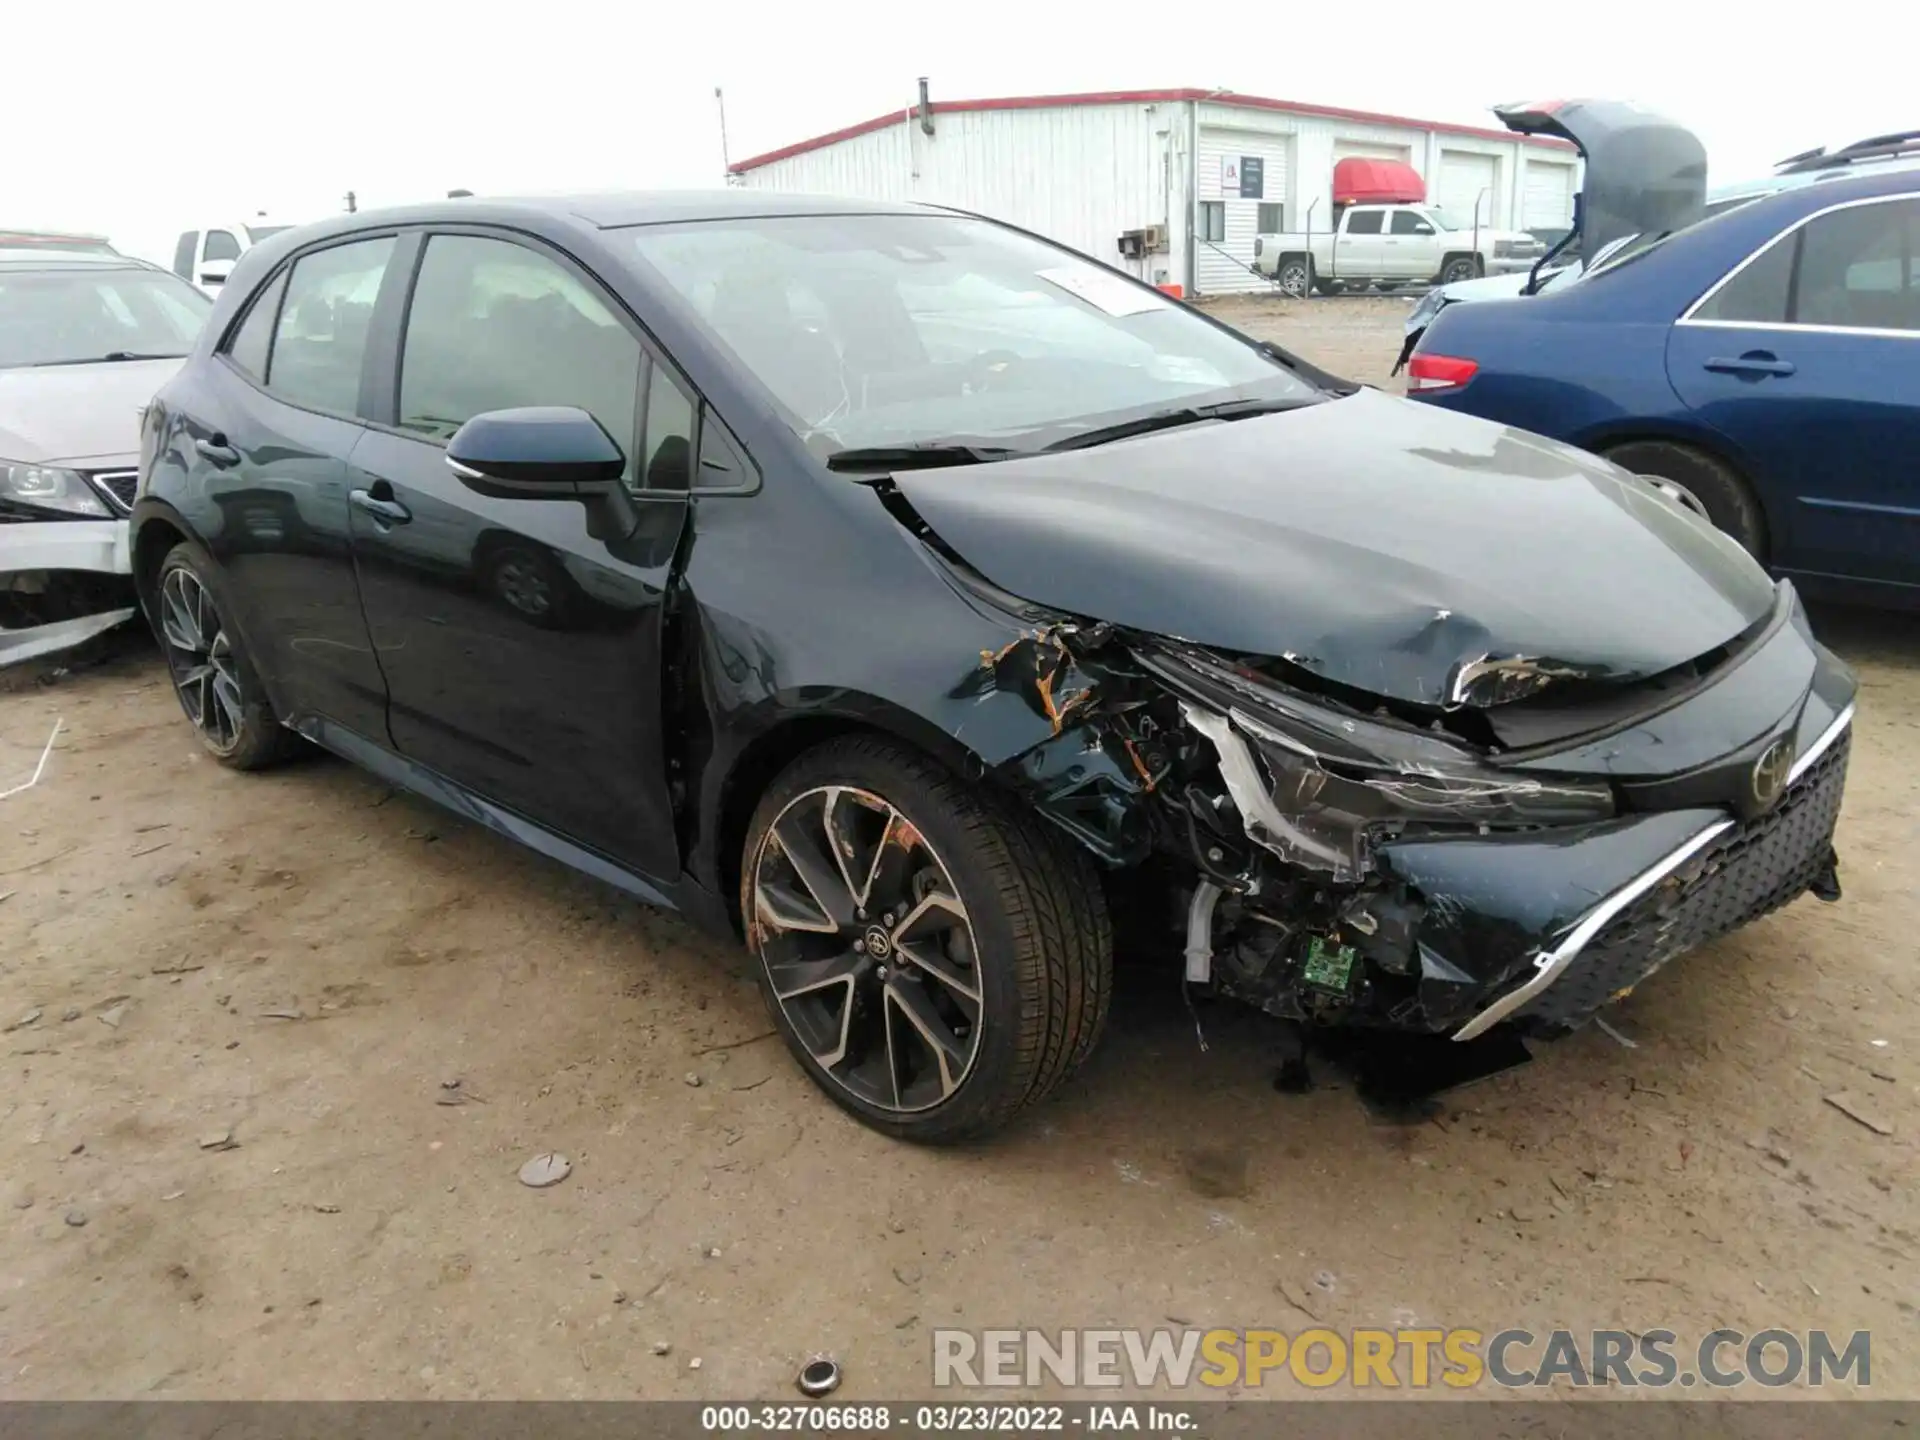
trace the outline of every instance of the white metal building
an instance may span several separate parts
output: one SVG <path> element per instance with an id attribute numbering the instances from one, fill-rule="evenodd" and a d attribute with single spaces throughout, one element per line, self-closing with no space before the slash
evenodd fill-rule
<path id="1" fill-rule="evenodd" d="M 1330 219 L 1333 162 L 1350 154 L 1406 161 L 1425 178 L 1429 199 L 1493 229 L 1569 225 L 1579 160 L 1570 145 L 1506 132 L 1200 89 L 1167 89 L 924 103 L 735 163 L 730 178 L 756 188 L 948 204 L 1012 222 L 1187 294 L 1214 294 L 1265 287 L 1250 270 L 1256 233 L 1327 226 Z M 1141 257 L 1122 256 L 1121 234 L 1154 228 Z"/>

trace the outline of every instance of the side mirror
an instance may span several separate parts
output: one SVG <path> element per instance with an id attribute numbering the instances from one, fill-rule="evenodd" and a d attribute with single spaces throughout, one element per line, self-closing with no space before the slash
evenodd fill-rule
<path id="1" fill-rule="evenodd" d="M 227 259 L 210 259 L 202 261 L 199 274 L 200 283 L 204 285 L 222 285 L 229 279 L 235 262 Z"/>
<path id="2" fill-rule="evenodd" d="M 618 445 L 589 413 L 576 407 L 527 407 L 486 412 L 469 419 L 448 441 L 446 461 L 451 471 L 475 490 L 502 498 L 572 498 L 617 490 L 627 462 Z"/>

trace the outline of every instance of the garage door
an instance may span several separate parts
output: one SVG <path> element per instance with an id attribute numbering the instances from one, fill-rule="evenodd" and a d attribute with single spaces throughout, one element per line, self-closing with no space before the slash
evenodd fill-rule
<path id="1" fill-rule="evenodd" d="M 1393 160 L 1411 164 L 1411 150 L 1409 145 L 1376 142 L 1336 140 L 1334 144 L 1334 157 L 1336 161 L 1351 157 Z"/>
<path id="2" fill-rule="evenodd" d="M 1443 150 L 1440 159 L 1439 182 L 1433 198 L 1448 212 L 1456 224 L 1473 225 L 1478 205 L 1478 220 L 1483 227 L 1493 225 L 1498 192 L 1498 162 L 1495 156 L 1462 151 Z"/>
<path id="3" fill-rule="evenodd" d="M 1566 164 L 1529 159 L 1526 171 L 1524 197 L 1524 224 L 1526 228 L 1567 226 L 1572 223 L 1574 184 L 1574 166 Z"/>
<path id="4" fill-rule="evenodd" d="M 1262 135 L 1225 129 L 1203 128 L 1199 135 L 1196 197 L 1202 214 L 1196 217 L 1195 289 L 1203 295 L 1268 289 L 1268 282 L 1250 272 L 1263 204 L 1271 208 L 1268 219 L 1280 222 L 1274 228 L 1284 228 L 1291 218 L 1286 213 L 1291 137 Z M 1259 197 L 1242 194 L 1251 185 L 1242 183 L 1247 159 L 1258 159 L 1262 173 Z M 1223 223 L 1223 237 L 1209 241 L 1201 225 L 1211 217 Z"/>

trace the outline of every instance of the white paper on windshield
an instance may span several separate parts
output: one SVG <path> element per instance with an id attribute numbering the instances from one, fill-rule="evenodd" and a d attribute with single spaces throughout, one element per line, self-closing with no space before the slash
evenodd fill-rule
<path id="1" fill-rule="evenodd" d="M 1130 284 L 1121 277 L 1106 275 L 1096 270 L 1064 267 L 1036 271 L 1038 277 L 1086 301 L 1112 316 L 1123 317 L 1169 307 L 1169 302 L 1155 292 Z"/>

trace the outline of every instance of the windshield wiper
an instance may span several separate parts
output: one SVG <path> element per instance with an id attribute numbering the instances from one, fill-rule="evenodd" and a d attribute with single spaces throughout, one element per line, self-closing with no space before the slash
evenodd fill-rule
<path id="1" fill-rule="evenodd" d="M 827 457 L 826 465 L 832 471 L 849 472 L 932 468 L 962 464 L 988 463 L 1031 452 L 1017 450 L 1010 447 L 962 441 L 927 441 L 888 446 L 854 447 L 840 450 Z"/>
<path id="2" fill-rule="evenodd" d="M 1161 430 L 1212 420 L 1233 420 L 1250 416 L 1285 412 L 1320 402 L 1313 399 L 1288 398 L 1284 399 L 1247 399 L 1197 406 L 1177 407 L 1077 433 L 1047 445 L 1045 449 L 1052 452 L 1089 448 Z"/>
<path id="3" fill-rule="evenodd" d="M 186 358 L 184 352 L 169 353 L 122 351 L 106 352 L 102 355 L 38 362 L 29 368 L 44 368 L 99 363 L 113 363 Z"/>

